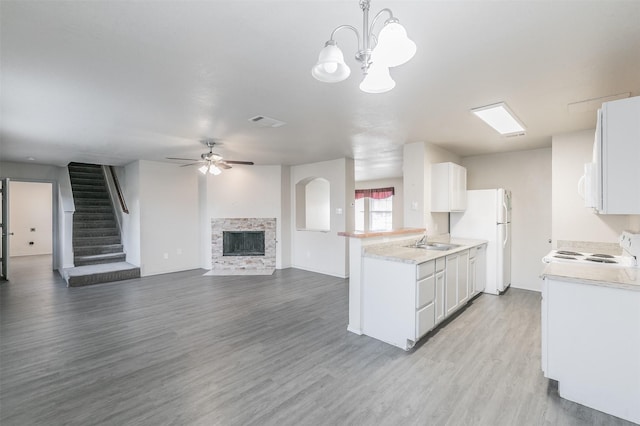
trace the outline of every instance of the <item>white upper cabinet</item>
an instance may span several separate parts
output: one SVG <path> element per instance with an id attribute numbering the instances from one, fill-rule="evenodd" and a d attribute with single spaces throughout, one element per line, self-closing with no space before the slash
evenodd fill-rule
<path id="1" fill-rule="evenodd" d="M 604 103 L 599 113 L 599 126 L 594 149 L 594 163 L 600 176 L 596 175 L 596 184 L 599 188 L 596 209 L 599 213 L 608 214 L 640 214 L 640 97 L 625 99 Z"/>
<path id="2" fill-rule="evenodd" d="M 454 163 L 448 162 L 431 164 L 431 212 L 447 212 L 464 211 L 466 208 L 466 168 Z"/>

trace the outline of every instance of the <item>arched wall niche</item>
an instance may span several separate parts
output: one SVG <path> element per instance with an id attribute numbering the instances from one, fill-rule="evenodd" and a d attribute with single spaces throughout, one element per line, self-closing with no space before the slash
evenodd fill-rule
<path id="1" fill-rule="evenodd" d="M 295 207 L 296 213 L 296 229 L 300 230 L 319 231 L 327 232 L 330 231 L 330 182 L 326 179 L 319 177 L 308 177 L 297 182 L 295 187 L 296 193 L 296 203 Z"/>

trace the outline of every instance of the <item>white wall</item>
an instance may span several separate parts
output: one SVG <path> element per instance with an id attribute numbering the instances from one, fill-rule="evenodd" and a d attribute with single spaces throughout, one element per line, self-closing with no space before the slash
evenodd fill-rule
<path id="1" fill-rule="evenodd" d="M 291 167 L 291 195 L 295 197 L 295 185 L 302 180 L 314 177 L 319 177 L 328 180 L 330 184 L 331 202 L 330 208 L 331 212 L 330 232 L 299 231 L 292 225 L 292 267 L 345 278 L 348 274 L 348 239 L 336 234 L 348 230 L 353 230 L 354 218 L 354 208 L 352 204 L 355 197 L 355 191 L 353 159 L 341 159 Z M 295 199 L 291 206 L 296 205 Z M 294 211 L 291 217 L 295 217 Z"/>
<path id="2" fill-rule="evenodd" d="M 10 230 L 11 234 L 10 239 L 10 256 L 22 256 L 52 254 L 53 219 L 52 198 L 52 183 L 47 183 L 11 181 L 9 186 L 10 202 Z"/>
<path id="3" fill-rule="evenodd" d="M 312 180 L 305 185 L 304 209 L 306 217 L 304 229 L 317 230 L 326 230 L 330 229 L 330 183 L 323 178 L 318 178 Z M 298 207 L 301 207 L 298 202 Z"/>
<path id="4" fill-rule="evenodd" d="M 448 213 L 431 213 L 431 164 L 445 162 L 452 162 L 461 165 L 461 160 L 459 156 L 429 143 L 418 142 L 404 145 L 403 150 L 403 173 L 404 195 L 404 226 L 411 228 L 426 228 L 429 235 L 448 234 Z"/>
<path id="5" fill-rule="evenodd" d="M 217 176 L 208 175 L 202 183 L 206 188 L 207 207 L 206 218 L 202 223 L 203 228 L 201 232 L 207 233 L 207 241 L 204 247 L 208 254 L 202 258 L 205 263 L 201 266 L 207 269 L 211 269 L 211 218 L 276 218 L 276 238 L 278 242 L 276 254 L 276 268 L 279 269 L 288 264 L 288 259 L 283 263 L 283 246 L 287 247 L 288 243 L 283 237 L 283 218 L 281 212 L 282 204 L 281 193 L 283 177 L 283 168 L 279 166 L 253 166 L 247 167 L 237 166 L 230 170 L 227 170 Z M 288 220 L 285 225 L 290 226 Z"/>
<path id="6" fill-rule="evenodd" d="M 140 219 L 141 215 L 140 194 L 140 162 L 136 161 L 125 166 L 116 168 L 116 174 L 121 185 L 121 189 L 126 203 L 130 213 L 121 215 L 121 236 L 127 262 L 137 266 L 141 266 L 141 248 Z"/>
<path id="7" fill-rule="evenodd" d="M 512 190 L 512 287 L 540 291 L 541 282 L 539 276 L 542 270 L 541 258 L 550 251 L 551 245 L 548 241 L 551 237 L 551 148 L 544 149 L 465 157 L 462 160 L 462 165 L 467 168 L 467 186 L 469 190 L 476 189 L 504 188 Z"/>
<path id="8" fill-rule="evenodd" d="M 140 259 L 141 276 L 145 276 L 198 268 L 200 249 L 198 193 L 198 172 L 192 168 L 182 168 L 172 164 L 147 161 L 139 161 L 139 189 Z"/>
<path id="9" fill-rule="evenodd" d="M 355 189 L 370 189 L 379 188 L 394 187 L 394 195 L 392 201 L 392 227 L 395 229 L 401 229 L 404 225 L 404 187 L 402 178 L 394 178 L 390 179 L 386 179 L 355 182 Z"/>
<path id="10" fill-rule="evenodd" d="M 554 247 L 558 240 L 604 242 L 617 243 L 621 231 L 628 229 L 640 231 L 638 215 L 599 215 L 584 207 L 584 203 L 577 191 L 577 183 L 583 173 L 584 163 L 591 162 L 594 137 L 594 129 L 553 136 L 552 141 L 552 171 L 553 175 L 552 198 L 552 235 Z"/>

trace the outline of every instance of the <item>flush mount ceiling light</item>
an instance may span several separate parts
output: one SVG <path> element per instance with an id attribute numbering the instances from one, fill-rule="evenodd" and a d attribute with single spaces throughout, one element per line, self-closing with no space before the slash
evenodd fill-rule
<path id="1" fill-rule="evenodd" d="M 499 103 L 472 109 L 471 112 L 472 112 L 502 135 L 524 134 L 525 128 L 521 121 L 513 113 L 504 102 Z"/>
<path id="2" fill-rule="evenodd" d="M 377 13 L 369 26 L 369 16 L 370 0 L 360 0 L 359 4 L 363 12 L 363 32 L 362 45 L 360 35 L 356 28 L 350 25 L 340 25 L 332 31 L 330 38 L 325 44 L 319 55 L 318 61 L 312 69 L 312 76 L 320 81 L 331 83 L 343 81 L 350 76 L 350 69 L 344 61 L 344 56 L 333 37 L 337 32 L 344 29 L 350 29 L 355 33 L 358 41 L 358 50 L 355 57 L 360 63 L 364 77 L 360 85 L 362 91 L 370 93 L 384 93 L 396 86 L 389 73 L 389 68 L 401 65 L 408 61 L 415 55 L 416 49 L 415 43 L 407 37 L 406 30 L 393 15 L 392 11 L 386 8 Z M 385 12 L 389 15 L 377 37 L 373 30 L 377 21 Z"/>

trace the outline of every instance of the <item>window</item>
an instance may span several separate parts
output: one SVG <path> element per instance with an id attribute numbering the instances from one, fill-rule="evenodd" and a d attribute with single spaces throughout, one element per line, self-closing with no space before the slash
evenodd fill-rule
<path id="1" fill-rule="evenodd" d="M 392 215 L 393 197 L 395 191 L 393 187 L 388 188 L 368 189 L 356 190 L 355 199 L 355 229 L 359 231 L 378 231 L 391 230 L 393 227 Z"/>

